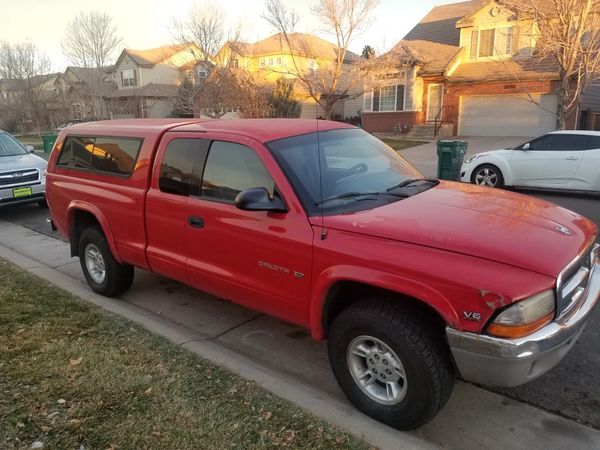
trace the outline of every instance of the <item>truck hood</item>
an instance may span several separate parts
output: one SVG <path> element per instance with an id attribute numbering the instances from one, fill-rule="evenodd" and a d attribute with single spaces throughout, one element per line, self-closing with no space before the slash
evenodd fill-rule
<path id="1" fill-rule="evenodd" d="M 442 181 L 435 187 L 405 199 L 387 205 L 356 213 L 325 217 L 325 228 L 338 230 L 431 247 L 503 263 L 555 277 L 581 251 L 586 247 L 597 232 L 596 226 L 586 218 L 559 206 L 529 196 L 467 184 Z M 320 225 L 320 217 L 312 217 L 312 223 Z"/>
<path id="2" fill-rule="evenodd" d="M 48 163 L 43 159 L 39 157 L 32 154 L 22 154 L 24 155 L 10 156 L 4 156 L 0 157 L 0 172 L 8 172 L 26 169 L 30 169 L 35 168 L 41 170 L 45 169 Z"/>

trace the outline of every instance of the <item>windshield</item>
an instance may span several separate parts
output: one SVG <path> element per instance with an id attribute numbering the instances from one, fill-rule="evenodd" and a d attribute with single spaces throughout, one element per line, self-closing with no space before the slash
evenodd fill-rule
<path id="1" fill-rule="evenodd" d="M 0 132 L 0 157 L 9 156 L 14 156 L 28 154 L 28 152 L 18 141 L 8 134 Z"/>
<path id="2" fill-rule="evenodd" d="M 398 200 L 416 193 L 414 187 L 408 191 L 402 190 L 409 187 L 404 185 L 423 178 L 419 172 L 393 150 L 378 139 L 360 129 L 351 128 L 320 132 L 318 136 L 320 153 L 317 149 L 317 133 L 309 134 L 282 139 L 268 143 L 269 147 L 296 191 L 307 213 L 312 214 L 321 213 L 321 204 L 325 213 L 332 213 L 361 210 Z M 432 184 L 416 189 L 420 191 L 430 188 Z M 319 177 L 319 155 L 321 159 L 321 177 Z"/>

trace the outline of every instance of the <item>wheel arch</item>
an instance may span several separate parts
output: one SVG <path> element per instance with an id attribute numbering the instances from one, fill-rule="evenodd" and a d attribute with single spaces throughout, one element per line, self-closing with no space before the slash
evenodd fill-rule
<path id="1" fill-rule="evenodd" d="M 330 327 L 333 321 L 342 311 L 355 302 L 365 298 L 377 296 L 387 298 L 391 301 L 402 301 L 422 310 L 440 327 L 448 326 L 459 327 L 459 318 L 451 304 L 439 293 L 432 288 L 410 279 L 392 275 L 384 277 L 374 271 L 356 268 L 351 272 L 364 274 L 365 278 L 358 278 L 349 274 L 330 277 L 324 274 L 316 284 L 315 291 L 311 301 L 309 321 L 312 335 L 316 339 L 326 339 Z"/>
<path id="2" fill-rule="evenodd" d="M 98 225 L 102 229 L 114 258 L 120 263 L 122 262 L 117 250 L 112 232 L 106 218 L 98 208 L 92 204 L 76 201 L 69 204 L 67 215 L 71 256 L 79 256 L 79 239 L 83 230 L 88 227 Z"/>
<path id="3" fill-rule="evenodd" d="M 470 176 L 470 182 L 472 182 L 475 173 L 477 169 L 483 165 L 487 164 L 495 166 L 500 170 L 502 177 L 504 181 L 504 185 L 512 185 L 512 178 L 510 170 L 510 163 L 502 158 L 494 155 L 488 155 L 488 156 L 478 159 L 473 162 L 477 164 L 475 164 Z"/>

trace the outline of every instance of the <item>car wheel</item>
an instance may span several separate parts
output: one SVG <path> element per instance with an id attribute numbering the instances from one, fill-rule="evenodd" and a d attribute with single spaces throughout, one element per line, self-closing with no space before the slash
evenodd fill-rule
<path id="1" fill-rule="evenodd" d="M 494 165 L 490 164 L 484 164 L 477 167 L 473 172 L 471 182 L 477 185 L 491 187 L 500 188 L 504 186 L 504 181 L 502 173 L 499 168 Z"/>
<path id="2" fill-rule="evenodd" d="M 430 320 L 422 311 L 399 304 L 393 299 L 372 299 L 355 303 L 337 317 L 331 327 L 328 345 L 330 363 L 336 379 L 350 401 L 360 410 L 372 417 L 397 429 L 406 430 L 417 428 L 432 419 L 448 401 L 454 382 L 454 371 L 442 333 L 436 332 Z"/>
<path id="3" fill-rule="evenodd" d="M 100 227 L 95 226 L 84 229 L 79 240 L 79 254 L 80 262 L 85 278 L 92 289 L 99 294 L 110 297 L 115 296 L 129 289 L 134 279 L 134 270 L 133 266 L 119 263 L 115 260 L 109 247 L 104 234 Z"/>

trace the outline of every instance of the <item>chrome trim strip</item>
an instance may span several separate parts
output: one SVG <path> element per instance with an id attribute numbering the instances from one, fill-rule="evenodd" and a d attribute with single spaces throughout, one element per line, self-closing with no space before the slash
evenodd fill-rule
<path id="1" fill-rule="evenodd" d="M 565 267 L 559 274 L 557 278 L 556 287 L 556 298 L 557 314 L 557 318 L 563 317 L 567 311 L 563 310 L 559 311 L 558 307 L 562 305 L 563 296 L 561 291 L 563 287 L 564 280 L 565 274 L 572 270 L 574 266 L 578 264 L 583 256 L 589 251 L 593 252 L 596 248 L 598 244 L 595 244 L 596 236 L 594 236 L 590 241 Z"/>

